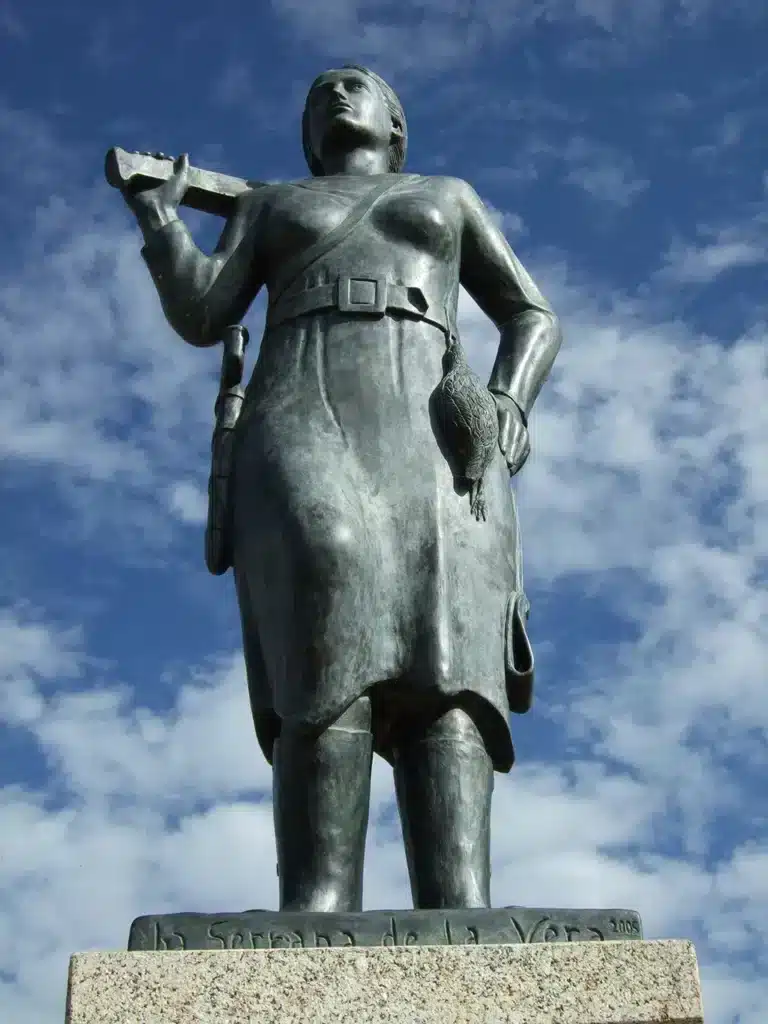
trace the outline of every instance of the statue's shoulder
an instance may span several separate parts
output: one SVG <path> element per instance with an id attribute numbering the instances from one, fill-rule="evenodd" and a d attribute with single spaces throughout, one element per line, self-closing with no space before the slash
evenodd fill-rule
<path id="1" fill-rule="evenodd" d="M 241 203 L 250 205 L 264 201 L 274 195 L 276 189 L 282 184 L 278 182 L 266 182 L 251 180 L 245 182 L 247 188 L 238 195 L 238 199 Z"/>
<path id="2" fill-rule="evenodd" d="M 428 176 L 418 176 L 423 183 L 445 198 L 455 202 L 460 202 L 473 193 L 473 187 L 465 180 L 456 176 L 440 175 L 430 175 Z"/>
<path id="3" fill-rule="evenodd" d="M 234 201 L 233 215 L 251 222 L 268 213 L 270 208 L 286 186 L 279 182 L 265 182 L 250 180 L 245 182 L 246 188 L 239 192 Z"/>

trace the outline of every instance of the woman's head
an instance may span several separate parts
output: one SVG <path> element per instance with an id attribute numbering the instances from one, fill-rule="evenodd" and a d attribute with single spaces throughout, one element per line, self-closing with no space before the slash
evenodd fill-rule
<path id="1" fill-rule="evenodd" d="M 324 141 L 329 135 L 339 131 L 354 133 L 370 142 L 379 142 L 388 147 L 388 171 L 395 173 L 401 171 L 404 165 L 407 148 L 407 127 L 403 109 L 395 92 L 374 72 L 358 65 L 346 65 L 341 69 L 328 71 L 318 77 L 309 89 L 302 120 L 302 140 L 305 157 L 313 175 L 321 177 L 324 173 L 320 151 Z"/>

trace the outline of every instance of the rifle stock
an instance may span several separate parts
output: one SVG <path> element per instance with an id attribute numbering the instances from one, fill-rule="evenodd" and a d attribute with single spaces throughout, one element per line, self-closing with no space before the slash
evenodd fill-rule
<path id="1" fill-rule="evenodd" d="M 105 174 L 107 182 L 113 187 L 123 190 L 138 190 L 158 185 L 172 177 L 174 162 L 173 158 L 157 154 L 127 151 L 119 147 L 113 147 L 107 152 L 105 162 Z M 189 186 L 181 204 L 196 210 L 226 218 L 233 211 L 235 198 L 245 192 L 260 187 L 264 183 L 245 180 L 216 172 L 189 166 Z"/>

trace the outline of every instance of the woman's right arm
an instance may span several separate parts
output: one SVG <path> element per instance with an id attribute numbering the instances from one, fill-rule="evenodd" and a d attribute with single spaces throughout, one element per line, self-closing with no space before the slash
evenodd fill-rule
<path id="1" fill-rule="evenodd" d="M 143 192 L 123 193 L 126 201 L 135 214 L 143 233 L 145 242 L 142 252 L 155 284 L 166 318 L 175 331 L 188 343 L 198 346 L 210 346 L 220 340 L 223 328 L 241 321 L 263 283 L 260 254 L 257 250 L 258 224 L 265 209 L 258 192 L 245 193 L 238 198 L 213 254 L 209 257 L 196 246 L 188 229 L 178 216 L 178 207 L 186 188 L 188 161 L 185 155 L 177 160 L 174 175 L 160 186 Z"/>

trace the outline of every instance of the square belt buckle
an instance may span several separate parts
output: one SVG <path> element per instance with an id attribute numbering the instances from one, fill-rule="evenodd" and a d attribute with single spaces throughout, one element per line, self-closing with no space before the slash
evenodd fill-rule
<path id="1" fill-rule="evenodd" d="M 341 277 L 338 282 L 338 310 L 343 313 L 360 313 L 382 315 L 386 312 L 388 284 L 386 277 L 382 275 L 373 277 Z"/>

